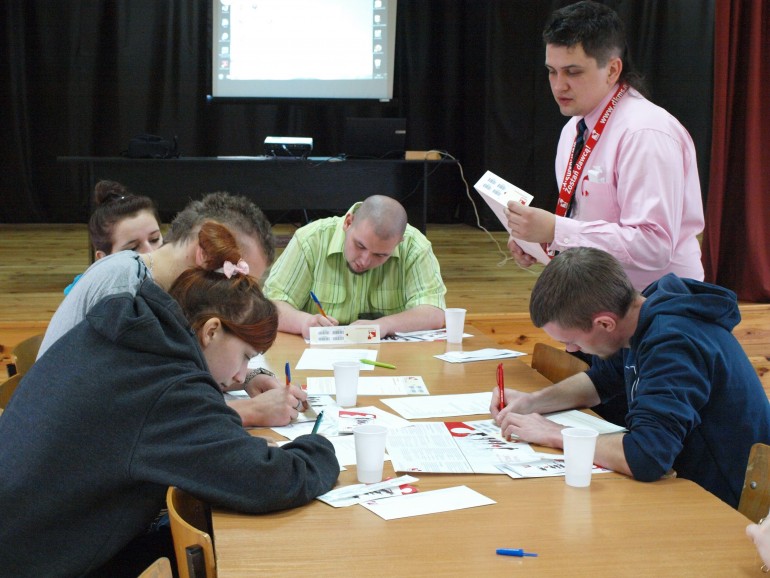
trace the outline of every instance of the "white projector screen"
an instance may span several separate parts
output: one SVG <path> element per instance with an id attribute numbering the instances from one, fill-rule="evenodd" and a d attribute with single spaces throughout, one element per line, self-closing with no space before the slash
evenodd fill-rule
<path id="1" fill-rule="evenodd" d="M 212 97 L 244 98 L 357 99 L 392 100 L 397 0 L 212 0 Z"/>

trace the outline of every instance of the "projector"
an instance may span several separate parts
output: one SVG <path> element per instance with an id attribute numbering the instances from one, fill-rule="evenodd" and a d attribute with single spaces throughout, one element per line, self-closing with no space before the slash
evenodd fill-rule
<path id="1" fill-rule="evenodd" d="M 272 156 L 290 156 L 303 157 L 308 155 L 313 150 L 313 139 L 308 137 L 283 137 L 267 136 L 264 142 L 264 149 L 265 155 Z"/>

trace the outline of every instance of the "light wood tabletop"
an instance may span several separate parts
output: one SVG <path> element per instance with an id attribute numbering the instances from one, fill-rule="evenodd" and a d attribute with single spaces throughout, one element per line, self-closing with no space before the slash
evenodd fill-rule
<path id="1" fill-rule="evenodd" d="M 421 491 L 465 485 L 497 502 L 492 505 L 444 513 L 387 521 L 361 507 L 334 508 L 316 500 L 301 508 L 264 515 L 246 515 L 215 509 L 212 517 L 219 578 L 262 576 L 485 576 L 759 576 L 761 563 L 750 541 L 743 534 L 748 519 L 692 482 L 676 478 L 643 484 L 615 473 L 594 475 L 590 488 L 569 488 L 562 477 L 514 480 L 505 475 L 463 475 L 419 474 L 416 486 Z M 450 364 L 432 357 L 453 347 L 468 350 L 499 346 L 478 334 L 457 347 L 443 343 L 385 343 L 371 347 L 379 349 L 378 360 L 396 364 L 396 371 L 378 368 L 364 375 L 421 375 L 432 395 L 489 391 L 495 386 L 495 361 Z M 278 374 L 288 360 L 293 369 L 306 345 L 300 338 L 282 334 L 265 358 Z M 546 380 L 518 359 L 505 359 L 505 385 L 528 391 L 548 384 Z M 539 556 L 520 558 L 495 555 L 496 548 L 522 548 Z M 340 473 L 338 486 L 356 483 L 355 466 Z M 293 382 L 300 383 L 308 376 L 330 374 L 322 371 L 303 372 L 292 369 Z M 359 398 L 359 405 L 377 405 L 391 411 L 375 398 Z M 396 475 L 387 461 L 384 476 Z M 487 416 L 468 416 L 480 420 Z"/>

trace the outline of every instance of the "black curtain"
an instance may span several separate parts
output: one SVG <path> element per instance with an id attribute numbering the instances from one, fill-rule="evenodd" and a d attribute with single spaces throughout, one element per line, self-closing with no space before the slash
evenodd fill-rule
<path id="1" fill-rule="evenodd" d="M 553 159 L 560 129 L 565 122 L 551 96 L 543 64 L 545 51 L 539 34 L 550 12 L 570 1 L 522 0 L 399 0 L 395 90 L 392 102 L 209 102 L 209 0 L 57 0 L 3 0 L 2 5 L 3 36 L 0 45 L 0 118 L 3 134 L 0 152 L 0 222 L 81 222 L 87 220 L 88 194 L 79 175 L 55 162 L 58 156 L 119 156 L 130 138 L 142 132 L 177 138 L 183 156 L 261 155 L 264 136 L 275 134 L 313 136 L 316 155 L 340 153 L 344 116 L 405 116 L 408 120 L 408 149 L 444 149 L 461 162 L 474 199 L 473 184 L 488 169 L 535 195 L 535 205 L 552 210 L 557 196 Z M 704 195 L 707 188 L 711 127 L 714 0 L 606 0 L 627 23 L 632 55 L 647 78 L 654 101 L 675 114 L 691 133 L 696 143 Z M 474 221 L 459 172 L 431 190 L 429 222 Z M 497 227 L 496 218 L 482 209 L 484 225 Z"/>

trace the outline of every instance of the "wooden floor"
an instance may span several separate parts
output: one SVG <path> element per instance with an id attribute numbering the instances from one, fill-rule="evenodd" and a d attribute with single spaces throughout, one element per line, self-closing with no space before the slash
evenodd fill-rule
<path id="1" fill-rule="evenodd" d="M 521 269 L 513 261 L 507 260 L 506 235 L 500 232 L 490 234 L 467 225 L 428 225 L 427 235 L 441 264 L 442 274 L 448 289 L 447 306 L 467 308 L 469 322 L 505 347 L 529 353 L 537 341 L 552 342 L 543 331 L 532 327 L 528 316 L 529 294 L 542 266 L 537 265 L 528 270 Z M 0 360 L 9 361 L 10 350 L 22 339 L 44 331 L 51 316 L 62 300 L 62 289 L 90 264 L 86 225 L 73 225 L 0 225 Z M 741 305 L 743 320 L 735 332 L 766 386 L 770 386 L 770 304 Z M 276 234 L 283 236 L 290 235 L 294 228 L 289 225 L 277 225 Z M 0 380 L 4 378 L 4 372 L 0 371 Z"/>

